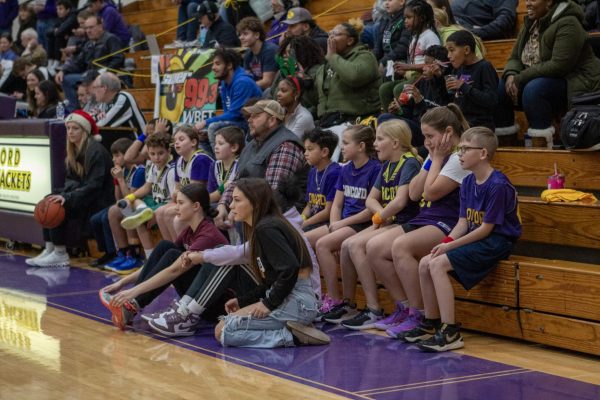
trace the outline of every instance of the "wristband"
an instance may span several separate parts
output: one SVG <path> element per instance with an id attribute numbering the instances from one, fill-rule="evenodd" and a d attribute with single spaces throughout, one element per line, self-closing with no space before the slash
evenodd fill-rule
<path id="1" fill-rule="evenodd" d="M 429 171 L 432 163 L 432 161 L 433 160 L 429 159 L 423 164 L 423 169 L 427 171 Z"/>
<path id="2" fill-rule="evenodd" d="M 385 222 L 384 221 L 381 217 L 380 213 L 378 212 L 376 212 L 372 217 L 372 223 L 376 225 L 381 225 Z"/>
<path id="3" fill-rule="evenodd" d="M 146 139 L 146 135 L 142 133 L 143 134 L 138 135 L 137 140 L 138 140 L 143 143 L 144 143 Z"/>
<path id="4" fill-rule="evenodd" d="M 129 194 L 124 198 L 127 200 L 131 203 L 132 203 L 136 200 L 136 196 L 132 193 L 133 194 Z"/>
<path id="5" fill-rule="evenodd" d="M 454 240 L 451 236 L 447 236 L 440 242 L 443 244 L 449 243 L 454 241 Z"/>

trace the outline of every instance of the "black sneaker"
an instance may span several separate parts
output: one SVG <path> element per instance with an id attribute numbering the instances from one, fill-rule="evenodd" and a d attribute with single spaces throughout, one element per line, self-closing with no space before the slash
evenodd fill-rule
<path id="1" fill-rule="evenodd" d="M 329 312 L 324 314 L 321 318 L 324 321 L 331 323 L 339 323 L 345 320 L 352 318 L 358 314 L 355 303 L 351 303 L 347 300 L 344 300 L 343 302 L 333 307 Z"/>
<path id="2" fill-rule="evenodd" d="M 111 261 L 116 257 L 116 253 L 105 253 L 103 256 L 90 262 L 89 265 L 96 268 L 100 267 L 100 268 L 106 264 Z"/>
<path id="3" fill-rule="evenodd" d="M 376 311 L 366 308 L 357 315 L 352 318 L 342 321 L 341 325 L 349 329 L 355 330 L 359 330 L 370 329 L 375 328 L 375 323 L 383 318 L 383 310 Z"/>
<path id="4" fill-rule="evenodd" d="M 446 324 L 444 323 L 439 330 L 437 330 L 434 336 L 417 344 L 422 351 L 429 352 L 440 352 L 458 349 L 464 347 L 464 343 L 460 331 L 459 325 L 455 324 Z"/>
<path id="5" fill-rule="evenodd" d="M 414 343 L 424 341 L 429 339 L 433 337 L 440 326 L 440 319 L 431 320 L 433 319 L 423 319 L 423 321 L 416 327 L 408 331 L 400 333 L 396 338 L 402 341 L 409 343 Z"/>

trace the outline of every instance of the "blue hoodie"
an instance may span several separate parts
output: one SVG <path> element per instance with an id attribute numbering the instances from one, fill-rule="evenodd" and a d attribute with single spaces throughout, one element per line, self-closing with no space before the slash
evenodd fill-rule
<path id="1" fill-rule="evenodd" d="M 206 120 L 207 126 L 215 122 L 230 121 L 243 128 L 246 128 L 247 123 L 242 113 L 242 108 L 248 99 L 255 97 L 262 97 L 262 91 L 257 85 L 252 77 L 240 65 L 234 72 L 233 79 L 229 85 L 223 80 L 220 85 L 220 94 L 224 112 L 222 115 L 213 117 Z"/>

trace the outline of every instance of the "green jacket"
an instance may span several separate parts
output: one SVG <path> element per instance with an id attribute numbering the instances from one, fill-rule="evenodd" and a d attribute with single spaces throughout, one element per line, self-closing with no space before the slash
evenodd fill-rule
<path id="1" fill-rule="evenodd" d="M 540 19 L 540 63 L 527 68 L 521 63 L 521 54 L 529 37 L 529 33 L 533 21 L 526 17 L 525 23 L 518 36 L 510 58 L 505 67 L 504 78 L 510 75 L 515 75 L 515 82 L 520 89 L 530 81 L 539 77 L 566 78 L 568 89 L 568 99 L 579 94 L 600 90 L 600 60 L 596 58 L 588 42 L 588 34 L 582 26 L 583 15 L 580 7 L 574 3 L 570 1 L 558 3 L 550 9 L 547 15 Z"/>
<path id="2" fill-rule="evenodd" d="M 315 83 L 318 93 L 318 118 L 328 113 L 338 111 L 347 116 L 356 117 L 380 113 L 379 87 L 382 82 L 379 73 L 377 58 L 364 45 L 357 45 L 342 56 L 336 54 L 329 58 L 328 62 L 320 67 L 317 73 Z"/>

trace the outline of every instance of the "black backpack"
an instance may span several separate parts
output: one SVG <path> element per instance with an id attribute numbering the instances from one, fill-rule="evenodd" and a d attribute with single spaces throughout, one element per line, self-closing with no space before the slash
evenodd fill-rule
<path id="1" fill-rule="evenodd" d="M 561 122 L 560 134 L 561 140 L 567 150 L 584 150 L 591 151 L 600 149 L 600 92 L 595 92 L 572 98 L 572 107 L 563 118 Z"/>

